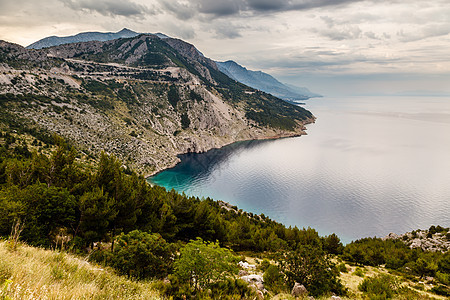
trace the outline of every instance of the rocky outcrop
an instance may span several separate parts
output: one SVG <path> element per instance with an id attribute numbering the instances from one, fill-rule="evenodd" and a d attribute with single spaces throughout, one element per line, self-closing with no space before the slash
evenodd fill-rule
<path id="1" fill-rule="evenodd" d="M 430 251 L 437 252 L 435 251 L 445 252 L 450 249 L 450 230 L 446 228 L 439 227 L 439 230 L 436 230 L 436 227 L 432 226 L 431 230 L 417 230 L 410 232 L 404 234 L 398 235 L 394 233 L 390 233 L 382 239 L 397 239 L 402 241 L 411 248 L 419 248 L 425 251 Z"/>
<path id="2" fill-rule="evenodd" d="M 301 284 L 296 282 L 291 292 L 291 295 L 295 297 L 303 297 L 307 295 L 308 293 L 308 292 L 304 285 Z"/>

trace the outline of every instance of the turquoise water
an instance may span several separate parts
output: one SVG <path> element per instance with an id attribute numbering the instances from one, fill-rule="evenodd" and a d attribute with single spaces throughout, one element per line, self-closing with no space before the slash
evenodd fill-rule
<path id="1" fill-rule="evenodd" d="M 201 154 L 189 154 L 181 156 L 182 162 L 174 168 L 165 171 L 149 179 L 153 183 L 191 195 L 226 201 L 243 209 L 258 214 L 262 213 L 284 224 L 315 228 L 322 234 L 337 233 L 344 242 L 367 236 L 384 236 L 391 232 L 401 233 L 435 224 L 450 227 L 450 98 L 374 97 L 340 99 L 324 98 L 309 100 L 305 105 L 317 118 L 316 123 L 307 126 L 308 136 L 268 141 L 258 141 L 242 142 Z"/>

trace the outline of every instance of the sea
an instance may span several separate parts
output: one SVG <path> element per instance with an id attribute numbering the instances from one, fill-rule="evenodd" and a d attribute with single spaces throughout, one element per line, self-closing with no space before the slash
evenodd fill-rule
<path id="1" fill-rule="evenodd" d="M 393 96 L 373 97 L 362 96 L 333 98 L 328 97 L 308 99 L 302 106 L 311 111 L 317 118 L 315 123 L 307 125 L 307 136 L 272 140 L 239 142 L 203 153 L 180 155 L 181 163 L 150 178 L 149 182 L 193 196 L 225 201 L 246 211 L 265 215 L 288 226 L 309 227 L 316 229 L 321 235 L 337 234 L 344 243 L 365 237 L 383 237 L 392 232 L 399 234 L 417 229 L 426 229 L 433 225 L 450 226 L 450 97 L 419 97 Z"/>

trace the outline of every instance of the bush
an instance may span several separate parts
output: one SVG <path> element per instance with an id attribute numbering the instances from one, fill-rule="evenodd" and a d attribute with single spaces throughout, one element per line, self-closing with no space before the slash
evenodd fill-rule
<path id="1" fill-rule="evenodd" d="M 185 129 L 189 128 L 190 124 L 190 120 L 188 115 L 186 114 L 188 113 L 183 113 L 181 116 L 181 125 L 183 129 Z"/>
<path id="2" fill-rule="evenodd" d="M 287 281 L 289 288 L 293 287 L 295 282 L 302 284 L 305 286 L 312 296 L 318 296 L 332 292 L 341 295 L 345 294 L 345 290 L 338 277 L 339 273 L 335 266 L 320 248 L 307 245 L 300 245 L 298 249 L 294 252 L 289 252 L 280 263 L 281 269 L 286 276 Z"/>
<path id="3" fill-rule="evenodd" d="M 226 278 L 225 280 L 219 281 L 212 284 L 211 285 L 210 289 L 214 299 L 255 299 L 256 297 L 255 293 L 251 287 L 243 280 L 239 279 Z M 223 297 L 227 295 L 229 297 Z"/>
<path id="4" fill-rule="evenodd" d="M 180 256 L 174 263 L 175 274 L 181 283 L 188 283 L 196 290 L 208 287 L 213 283 L 225 279 L 227 275 L 232 274 L 237 272 L 237 259 L 230 250 L 219 247 L 218 243 L 209 242 L 205 242 L 200 238 L 198 238 L 194 241 L 192 240 L 182 248 L 180 250 Z"/>
<path id="5" fill-rule="evenodd" d="M 342 263 L 337 266 L 337 267 L 339 271 L 340 272 L 344 273 L 348 273 L 348 270 L 345 264 L 346 263 Z"/>
<path id="6" fill-rule="evenodd" d="M 360 268 L 359 267 L 352 273 L 355 275 L 360 277 L 364 277 L 364 271 Z"/>
<path id="7" fill-rule="evenodd" d="M 450 296 L 450 289 L 447 287 L 442 285 L 438 285 L 438 286 L 433 287 L 430 291 L 438 295 L 445 296 Z"/>
<path id="8" fill-rule="evenodd" d="M 116 238 L 116 246 L 110 260 L 110 265 L 124 275 L 137 278 L 153 278 L 151 277 L 161 278 L 165 277 L 171 269 L 173 255 L 172 246 L 165 241 L 159 234 L 151 234 L 135 230 L 127 234 L 122 234 Z"/>
<path id="9" fill-rule="evenodd" d="M 337 235 L 333 233 L 333 234 L 330 235 L 323 238 L 323 250 L 330 254 L 342 254 L 343 252 L 344 247 L 342 243 Z"/>
<path id="10" fill-rule="evenodd" d="M 385 274 L 381 274 L 374 277 L 365 278 L 358 287 L 358 289 L 371 299 L 389 299 L 393 298 L 398 291 L 400 286 L 397 280 L 393 277 L 389 275 Z"/>
<path id="11" fill-rule="evenodd" d="M 177 90 L 176 86 L 173 85 L 169 87 L 169 90 L 167 95 L 169 103 L 175 108 L 176 108 L 177 103 L 181 100 Z"/>
<path id="12" fill-rule="evenodd" d="M 284 287 L 284 280 L 283 275 L 280 271 L 278 267 L 274 265 L 270 265 L 265 272 L 263 276 L 264 283 L 266 287 L 267 287 L 274 292 L 277 293 L 281 292 Z"/>
<path id="13" fill-rule="evenodd" d="M 443 273 L 450 274 L 450 251 L 447 251 L 439 261 L 438 264 L 438 269 Z"/>

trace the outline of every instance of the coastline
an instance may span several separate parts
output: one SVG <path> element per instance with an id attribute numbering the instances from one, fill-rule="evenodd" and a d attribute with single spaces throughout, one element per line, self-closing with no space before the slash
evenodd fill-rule
<path id="1" fill-rule="evenodd" d="M 225 142 L 218 146 L 208 147 L 202 150 L 198 151 L 180 151 L 175 154 L 175 161 L 172 163 L 157 169 L 150 173 L 143 175 L 149 183 L 149 178 L 154 176 L 169 169 L 173 168 L 181 162 L 179 156 L 190 153 L 204 153 L 211 150 L 215 149 L 219 149 L 224 147 L 235 143 L 247 141 L 268 140 L 274 140 L 286 138 L 290 138 L 302 136 L 307 134 L 306 129 L 306 125 L 315 123 L 316 117 L 312 116 L 314 118 L 308 119 L 297 128 L 293 131 L 280 131 L 274 135 L 256 135 L 250 138 L 243 138 Z M 274 130 L 271 128 L 266 128 L 267 131 Z"/>

